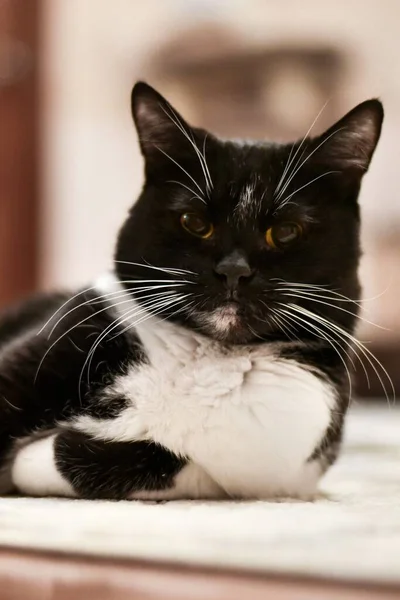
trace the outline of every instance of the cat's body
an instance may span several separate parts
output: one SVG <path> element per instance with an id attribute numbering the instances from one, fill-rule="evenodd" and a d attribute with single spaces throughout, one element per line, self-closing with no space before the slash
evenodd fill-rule
<path id="1" fill-rule="evenodd" d="M 7 417 L 15 423 L 10 447 L 18 448 L 14 440 L 29 436 L 33 428 L 47 433 L 18 450 L 11 469 L 13 484 L 23 493 L 37 495 L 75 495 L 71 484 L 56 475 L 55 462 L 63 462 L 62 431 L 72 430 L 81 433 L 75 437 L 69 433 L 69 443 L 77 447 L 88 438 L 123 446 L 137 440 L 154 442 L 185 459 L 180 462 L 167 456 L 160 463 L 160 489 L 152 490 L 158 475 L 148 471 L 136 492 L 133 460 L 130 473 L 125 474 L 116 456 L 114 471 L 120 479 L 118 487 L 123 486 L 123 494 L 107 483 L 110 473 L 104 472 L 105 483 L 91 487 L 91 466 L 96 461 L 90 451 L 81 464 L 81 494 L 86 497 L 104 496 L 109 497 L 273 497 L 280 496 L 313 497 L 319 477 L 328 465 L 320 454 L 313 456 L 323 440 L 331 423 L 338 427 L 335 411 L 344 412 L 338 393 L 326 374 L 313 363 L 299 363 L 289 352 L 302 346 L 295 342 L 228 346 L 154 316 L 138 324 L 134 334 L 126 332 L 98 349 L 91 379 L 91 389 L 98 389 L 96 394 L 78 394 L 78 383 L 87 353 L 92 344 L 91 333 L 97 335 L 117 316 L 111 306 L 99 316 L 88 320 L 90 327 L 77 328 L 60 341 L 45 358 L 37 374 L 38 364 L 49 346 L 46 331 L 36 336 L 38 330 L 36 317 L 28 343 L 26 335 L 12 339 L 3 347 L 0 361 L 9 360 L 16 372 L 8 390 L 3 379 L 3 426 L 7 428 Z M 118 290 L 119 282 L 111 275 L 101 279 L 84 301 Z M 58 337 L 91 314 L 92 303 L 75 313 L 72 325 L 67 319 L 59 325 Z M 73 347 L 76 351 L 76 363 L 68 361 Z M 76 307 L 77 303 L 67 303 L 63 314 Z M 27 352 L 31 352 L 31 368 L 26 363 Z M 108 304 L 100 304 L 95 308 L 102 311 Z M 35 361 L 29 344 L 37 351 Z M 18 400 L 21 396 L 26 398 L 26 406 Z M 168 487 L 163 489 L 163 475 Z M 44 318 L 52 315 L 46 309 Z M 36 377 L 36 385 L 29 383 Z"/>
<path id="2" fill-rule="evenodd" d="M 172 145 L 170 123 L 162 114 L 173 109 L 151 89 L 140 86 L 134 97 L 134 112 L 146 160 L 147 180 L 144 192 L 121 231 L 116 252 L 115 272 L 100 279 L 92 288 L 74 295 L 60 294 L 36 300 L 7 315 L 0 324 L 0 492 L 18 491 L 26 494 L 116 498 L 224 498 L 313 497 L 320 477 L 337 456 L 349 399 L 348 369 L 359 291 L 357 268 L 359 254 L 357 197 L 361 175 L 359 163 L 369 161 L 378 138 L 382 116 L 379 102 L 366 103 L 353 151 L 333 147 L 325 158 L 335 179 L 328 188 L 318 183 L 321 154 L 310 173 L 301 173 L 290 193 L 314 180 L 318 193 L 331 203 L 326 216 L 318 194 L 298 203 L 275 204 L 276 192 L 284 183 L 284 169 L 298 149 L 238 145 L 211 140 L 208 164 L 198 157 L 201 130 L 191 130 L 172 112 L 172 125 L 193 147 L 202 170 L 188 162 L 175 137 Z M 329 231 L 339 225 L 347 240 L 338 240 L 337 247 L 330 246 Z M 284 227 L 273 229 L 278 211 L 285 211 Z M 303 147 L 309 157 L 316 152 L 312 139 Z M 297 231 L 299 245 L 294 251 L 287 245 Z M 218 181 L 218 165 L 223 163 L 224 181 Z M 212 226 L 207 224 L 202 204 L 206 204 Z M 359 157 L 354 153 L 363 140 L 361 133 L 366 139 Z M 265 239 L 259 234 L 258 227 L 268 229 Z M 218 195 L 218 214 L 211 208 Z M 262 181 L 264 168 L 269 187 Z M 332 134 L 324 137 L 327 148 Z M 187 178 L 177 180 L 181 170 Z M 199 182 L 204 175 L 205 190 Z"/>

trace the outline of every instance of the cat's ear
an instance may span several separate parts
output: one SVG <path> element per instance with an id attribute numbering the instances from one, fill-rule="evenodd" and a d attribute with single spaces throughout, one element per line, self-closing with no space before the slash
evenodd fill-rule
<path id="1" fill-rule="evenodd" d="M 364 102 L 355 107 L 320 137 L 314 139 L 311 148 L 313 155 L 313 162 L 324 164 L 335 170 L 352 174 L 361 177 L 367 170 L 376 147 L 380 136 L 384 113 L 381 102 L 375 98 Z"/>
<path id="2" fill-rule="evenodd" d="M 193 131 L 190 127 L 164 97 L 159 94 L 155 89 L 143 82 L 139 82 L 133 87 L 131 98 L 132 115 L 137 129 L 141 150 L 147 166 L 156 165 L 167 160 L 186 150 L 190 139 L 193 135 Z"/>

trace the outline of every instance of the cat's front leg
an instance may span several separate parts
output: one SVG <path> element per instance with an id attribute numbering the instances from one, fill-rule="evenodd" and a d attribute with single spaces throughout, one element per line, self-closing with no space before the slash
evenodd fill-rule
<path id="1" fill-rule="evenodd" d="M 33 439 L 17 451 L 11 469 L 12 481 L 17 491 L 26 495 L 41 496 L 61 496 L 87 498 L 120 499 L 159 499 L 204 497 L 221 497 L 223 492 L 202 469 L 162 447 L 150 441 L 141 441 L 119 442 L 99 440 L 83 432 L 70 429 L 61 429 L 39 439 Z"/>

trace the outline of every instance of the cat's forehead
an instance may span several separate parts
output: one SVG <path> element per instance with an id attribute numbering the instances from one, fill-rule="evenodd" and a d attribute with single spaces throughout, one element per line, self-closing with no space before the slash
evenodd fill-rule
<path id="1" fill-rule="evenodd" d="M 216 190 L 230 197 L 232 209 L 238 217 L 245 214 L 254 214 L 263 206 L 268 206 L 271 202 L 276 188 L 283 173 L 290 151 L 290 146 L 276 144 L 260 143 L 255 144 L 235 142 L 230 142 L 218 150 L 216 163 L 211 166 L 211 172 L 215 166 Z"/>
<path id="2" fill-rule="evenodd" d="M 261 222 L 279 217 L 288 216 L 308 218 L 308 214 L 314 212 L 307 198 L 299 202 L 290 202 L 294 188 L 287 187 L 286 183 L 300 187 L 301 173 L 291 182 L 290 160 L 296 153 L 296 144 L 255 143 L 232 141 L 223 141 L 213 138 L 209 144 L 201 162 L 197 155 L 192 152 L 186 154 L 185 173 L 190 180 L 188 184 L 173 180 L 168 182 L 178 185 L 171 197 L 173 209 L 206 211 L 212 219 L 240 229 L 247 228 L 253 229 Z M 183 174 L 177 171 L 179 178 Z"/>
<path id="3" fill-rule="evenodd" d="M 230 217 L 230 221 L 242 225 L 256 220 L 262 216 L 267 216 L 277 209 L 276 194 L 278 184 L 284 170 L 284 166 L 287 161 L 287 154 L 284 147 L 280 147 L 269 145 L 245 145 L 241 146 L 237 143 L 230 146 L 225 154 L 225 161 L 217 161 L 216 184 L 210 199 L 213 207 L 225 211 Z"/>
<path id="4" fill-rule="evenodd" d="M 239 223 L 243 223 L 249 220 L 257 218 L 268 210 L 268 206 L 267 197 L 270 196 L 270 190 L 271 178 L 262 178 L 259 173 L 254 172 L 246 180 L 242 181 L 235 186 L 231 186 L 231 211 L 235 221 Z"/>

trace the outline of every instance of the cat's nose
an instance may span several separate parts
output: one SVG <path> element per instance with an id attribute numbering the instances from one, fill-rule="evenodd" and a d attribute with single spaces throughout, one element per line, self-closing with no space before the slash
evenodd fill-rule
<path id="1" fill-rule="evenodd" d="M 218 278 L 224 281 L 228 288 L 232 290 L 237 289 L 240 283 L 243 283 L 251 278 L 254 272 L 251 268 L 245 255 L 238 251 L 234 251 L 216 264 L 214 271 Z"/>

